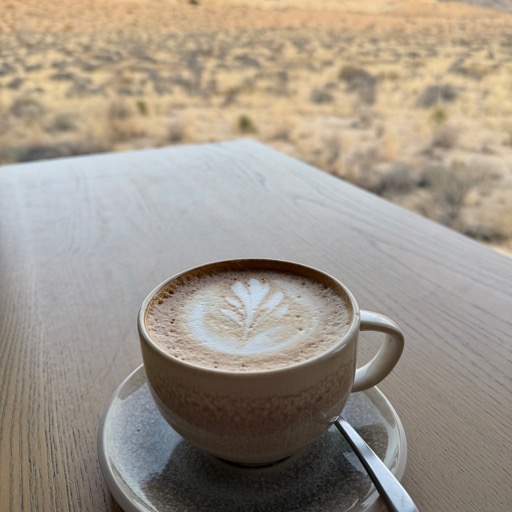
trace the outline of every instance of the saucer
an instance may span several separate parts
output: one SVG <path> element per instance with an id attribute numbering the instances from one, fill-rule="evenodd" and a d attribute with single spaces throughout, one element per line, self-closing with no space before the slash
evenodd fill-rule
<path id="1" fill-rule="evenodd" d="M 168 425 L 156 408 L 150 394 L 142 365 L 128 376 L 115 392 L 102 420 L 98 436 L 98 452 L 100 467 L 111 493 L 125 512 L 200 512 L 221 510 L 227 512 L 299 511 L 304 512 L 383 511 L 384 505 L 363 467 L 344 439 L 334 426 L 307 450 L 271 467 L 254 469 L 236 467 L 201 452 L 188 443 Z M 407 455 L 407 444 L 402 424 L 391 404 L 376 387 L 366 391 L 352 394 L 344 410 L 343 414 L 399 480 L 404 474 Z"/>

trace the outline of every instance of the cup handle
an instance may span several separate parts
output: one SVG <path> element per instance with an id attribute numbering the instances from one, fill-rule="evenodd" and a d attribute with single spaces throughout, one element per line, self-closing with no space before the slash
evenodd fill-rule
<path id="1" fill-rule="evenodd" d="M 404 336 L 398 325 L 386 316 L 370 311 L 360 310 L 360 331 L 378 331 L 386 334 L 385 340 L 375 355 L 370 361 L 360 368 L 356 370 L 352 391 L 355 392 L 365 390 L 376 385 L 388 375 L 397 363 L 403 350 L 404 344 Z"/>

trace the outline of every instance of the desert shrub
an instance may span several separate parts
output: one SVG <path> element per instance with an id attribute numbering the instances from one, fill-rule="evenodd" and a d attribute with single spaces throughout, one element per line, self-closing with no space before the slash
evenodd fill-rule
<path id="1" fill-rule="evenodd" d="M 447 120 L 448 116 L 445 110 L 441 107 L 438 107 L 432 112 L 431 117 L 434 122 L 438 124 L 444 123 Z"/>
<path id="2" fill-rule="evenodd" d="M 310 97 L 310 101 L 313 103 L 318 104 L 324 104 L 331 103 L 335 100 L 334 99 L 333 95 L 329 92 L 325 90 L 319 89 L 314 89 L 311 93 Z"/>
<path id="3" fill-rule="evenodd" d="M 133 29 L 129 29 L 119 34 L 117 44 L 119 48 L 123 48 L 123 52 L 125 55 L 134 59 L 143 61 L 151 59 L 150 53 L 151 55 L 150 42 L 151 34 L 145 33 Z"/>
<path id="4" fill-rule="evenodd" d="M 500 202 L 499 195 L 494 194 L 493 203 L 477 211 L 468 211 L 461 220 L 460 225 L 460 230 L 465 234 L 480 241 L 490 243 L 502 243 L 512 240 L 512 202 L 510 198 L 511 189 L 503 189 L 502 196 L 505 200 Z"/>
<path id="5" fill-rule="evenodd" d="M 110 102 L 108 109 L 108 118 L 111 120 L 122 120 L 127 119 L 132 116 L 132 111 L 127 101 L 120 99 L 115 99 Z"/>
<path id="6" fill-rule="evenodd" d="M 322 147 L 324 155 L 324 164 L 321 166 L 330 172 L 336 172 L 336 164 L 339 159 L 341 155 L 342 147 L 342 142 L 341 138 L 339 134 L 332 133 L 332 134 L 325 136 L 322 141 Z"/>
<path id="7" fill-rule="evenodd" d="M 68 113 L 57 113 L 52 118 L 47 126 L 47 130 L 52 133 L 59 132 L 67 132 L 75 130 L 79 124 L 79 120 L 76 114 Z"/>
<path id="8" fill-rule="evenodd" d="M 379 74 L 379 78 L 383 80 L 396 81 L 400 80 L 400 75 L 398 71 L 394 70 L 389 71 L 385 72 Z"/>
<path id="9" fill-rule="evenodd" d="M 238 121 L 238 128 L 241 133 L 254 133 L 256 130 L 253 122 L 250 117 L 244 114 L 243 114 L 239 116 Z"/>
<path id="10" fill-rule="evenodd" d="M 72 84 L 69 88 L 66 93 L 66 97 L 71 98 L 82 98 L 92 96 L 102 95 L 105 93 L 104 86 L 95 86 L 91 78 L 84 76 L 74 76 Z"/>
<path id="11" fill-rule="evenodd" d="M 412 167 L 411 165 L 401 162 L 394 162 L 386 169 L 380 170 L 379 175 L 379 179 L 375 180 L 374 186 L 372 191 L 383 197 L 392 198 L 413 192 L 416 189 L 425 186 L 425 179 L 421 169 Z"/>
<path id="12" fill-rule="evenodd" d="M 117 120 L 113 120 L 108 124 L 109 134 L 109 140 L 110 144 L 114 144 L 121 142 L 127 142 L 147 136 L 147 132 L 146 127 L 133 118 L 129 119 Z"/>
<path id="13" fill-rule="evenodd" d="M 15 117 L 20 119 L 24 119 L 28 121 L 33 121 L 35 120 L 44 114 L 45 110 L 41 103 L 34 98 L 25 96 L 23 96 L 14 100 L 10 108 L 10 113 Z"/>
<path id="14" fill-rule="evenodd" d="M 461 75 L 467 78 L 473 79 L 478 81 L 485 77 L 489 72 L 489 70 L 483 67 L 473 64 L 465 65 L 463 59 L 458 59 L 454 62 L 453 62 L 448 71 L 451 73 Z"/>
<path id="15" fill-rule="evenodd" d="M 292 130 L 288 127 L 281 127 L 276 130 L 276 131 L 273 136 L 273 140 L 283 141 L 287 142 L 290 141 L 291 131 Z"/>
<path id="16" fill-rule="evenodd" d="M 10 130 L 10 121 L 8 113 L 5 111 L 1 104 L 0 105 L 0 135 L 2 135 Z"/>
<path id="17" fill-rule="evenodd" d="M 126 84 L 121 86 L 117 89 L 117 94 L 124 96 L 139 96 L 144 94 L 144 87 L 138 84 Z"/>
<path id="18" fill-rule="evenodd" d="M 460 214 L 468 195 L 473 189 L 477 188 L 483 189 L 488 187 L 490 178 L 489 173 L 485 170 L 477 166 L 470 167 L 464 163 L 459 162 L 455 162 L 449 167 L 441 165 L 430 167 L 424 170 L 425 185 L 430 194 L 431 200 L 428 206 L 425 206 L 423 213 L 432 218 L 448 226 L 455 227 L 459 219 Z"/>
<path id="19" fill-rule="evenodd" d="M 7 88 L 14 90 L 18 90 L 23 84 L 25 81 L 26 80 L 20 77 L 15 77 L 6 84 Z"/>
<path id="20" fill-rule="evenodd" d="M 306 51 L 309 47 L 311 43 L 310 39 L 306 37 L 293 37 L 292 39 L 291 37 L 291 42 L 299 52 L 302 52 Z"/>
<path id="21" fill-rule="evenodd" d="M 105 64 L 113 64 L 119 62 L 123 60 L 123 55 L 120 51 L 116 50 L 112 51 L 113 50 L 106 50 L 104 49 L 94 55 L 94 58 L 98 61 Z"/>
<path id="22" fill-rule="evenodd" d="M 75 74 L 71 72 L 65 71 L 60 71 L 58 72 L 53 74 L 49 77 L 51 80 L 58 81 L 71 81 L 76 79 Z"/>
<path id="23" fill-rule="evenodd" d="M 145 116 L 149 115 L 148 114 L 148 108 L 147 104 L 144 100 L 140 99 L 136 102 L 137 109 L 140 115 Z"/>
<path id="24" fill-rule="evenodd" d="M 168 77 L 162 75 L 155 70 L 150 70 L 149 75 L 149 79 L 153 86 L 155 93 L 159 95 L 164 95 L 171 94 L 173 90 L 172 86 Z"/>
<path id="25" fill-rule="evenodd" d="M 104 152 L 107 148 L 101 144 L 95 143 L 90 141 L 86 142 L 68 142 L 28 145 L 16 148 L 13 147 L 14 159 L 19 162 L 25 162 L 72 156 L 89 154 L 93 153 Z"/>
<path id="26" fill-rule="evenodd" d="M 366 104 L 374 104 L 376 97 L 376 92 L 377 78 L 372 75 L 365 70 L 364 69 L 351 66 L 344 66 L 339 73 L 339 79 L 345 82 L 347 86 L 347 90 L 350 92 L 356 92 L 361 101 Z"/>
<path id="27" fill-rule="evenodd" d="M 434 132 L 432 140 L 432 147 L 436 147 L 444 149 L 451 149 L 455 147 L 458 141 L 459 133 L 455 127 L 450 125 L 443 125 L 437 127 Z"/>
<path id="28" fill-rule="evenodd" d="M 367 190 L 371 191 L 375 191 L 375 182 L 379 175 L 373 171 L 378 161 L 378 152 L 377 148 L 372 147 L 362 150 L 358 150 L 351 153 L 345 160 L 345 169 L 341 176 L 348 181 L 357 185 Z"/>
<path id="29" fill-rule="evenodd" d="M 10 64 L 6 62 L 0 62 L 0 77 L 5 76 L 12 73 L 16 71 L 16 68 L 14 67 Z"/>
<path id="30" fill-rule="evenodd" d="M 42 70 L 44 68 L 43 64 L 39 63 L 34 63 L 36 64 L 29 64 L 25 65 L 25 71 L 28 73 L 30 73 Z"/>
<path id="31" fill-rule="evenodd" d="M 204 68 L 203 59 L 203 55 L 201 50 L 194 50 L 186 51 L 182 57 L 184 60 L 188 69 L 192 75 L 197 79 L 202 73 Z"/>
<path id="32" fill-rule="evenodd" d="M 351 127 L 355 129 L 366 130 L 370 129 L 373 125 L 376 117 L 375 113 L 371 110 L 361 109 L 356 119 L 353 120 Z"/>
<path id="33" fill-rule="evenodd" d="M 261 66 L 260 62 L 257 59 L 250 55 L 246 54 L 242 54 L 237 56 L 236 56 L 234 60 L 242 67 L 247 68 L 260 68 Z"/>
<path id="34" fill-rule="evenodd" d="M 437 104 L 442 101 L 449 102 L 455 101 L 459 97 L 459 92 L 457 88 L 449 84 L 441 84 L 439 85 L 431 85 L 424 89 L 417 99 L 417 106 L 424 108 L 429 108 Z"/>
<path id="35" fill-rule="evenodd" d="M 275 74 L 275 78 L 279 86 L 284 88 L 288 85 L 289 79 L 289 72 L 286 70 L 280 70 Z"/>
<path id="36" fill-rule="evenodd" d="M 185 137 L 185 132 L 183 124 L 179 121 L 174 121 L 169 124 L 167 137 L 169 142 L 174 143 L 179 143 L 183 141 Z"/>
<path id="37" fill-rule="evenodd" d="M 465 223 L 460 227 L 460 231 L 464 234 L 479 241 L 487 243 L 500 243 L 508 239 L 510 235 L 505 236 L 499 225 L 496 225 L 492 223 L 478 222 L 472 223 Z"/>
<path id="38" fill-rule="evenodd" d="M 193 81 L 179 73 L 174 73 L 176 74 L 171 75 L 169 79 L 171 82 L 178 86 L 182 87 L 185 91 L 189 91 L 191 90 L 193 86 Z"/>

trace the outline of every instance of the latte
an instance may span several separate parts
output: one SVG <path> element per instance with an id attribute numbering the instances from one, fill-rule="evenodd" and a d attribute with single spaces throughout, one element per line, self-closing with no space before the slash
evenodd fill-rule
<path id="1" fill-rule="evenodd" d="M 275 369 L 288 366 L 310 359 L 327 351 L 340 341 L 349 328 L 353 317 L 352 305 L 343 292 L 315 279 L 285 271 L 252 268 L 240 269 L 223 269 L 212 272 L 187 273 L 171 281 L 153 298 L 146 311 L 145 324 L 150 337 L 165 351 L 177 358 L 198 366 L 234 371 L 249 371 Z"/>

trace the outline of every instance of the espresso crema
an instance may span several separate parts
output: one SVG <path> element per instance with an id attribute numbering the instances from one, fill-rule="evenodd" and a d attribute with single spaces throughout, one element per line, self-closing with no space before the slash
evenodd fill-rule
<path id="1" fill-rule="evenodd" d="M 328 350 L 339 342 L 348 330 L 353 316 L 352 308 L 349 299 L 326 284 L 303 276 L 281 271 L 248 269 L 244 270 L 224 270 L 213 273 L 188 273 L 172 281 L 153 298 L 147 309 L 145 319 L 146 328 L 151 338 L 163 349 L 175 357 L 198 366 L 236 371 L 249 371 L 273 369 L 288 366 L 314 357 Z"/>

